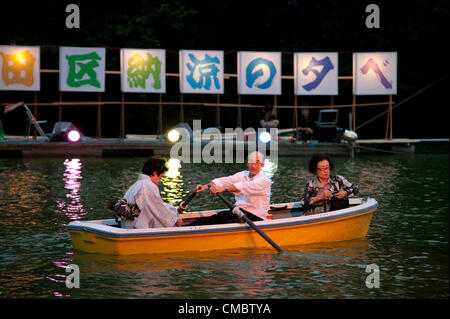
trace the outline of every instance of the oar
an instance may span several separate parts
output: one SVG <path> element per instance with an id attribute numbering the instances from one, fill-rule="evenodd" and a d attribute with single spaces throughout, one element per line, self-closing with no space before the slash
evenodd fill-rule
<path id="1" fill-rule="evenodd" d="M 180 204 L 180 207 L 178 207 L 178 212 L 181 213 L 183 212 L 183 208 L 182 210 L 181 206 L 187 207 L 187 206 L 192 199 L 194 198 L 197 193 L 196 191 L 193 191 L 184 202 Z"/>
<path id="2" fill-rule="evenodd" d="M 219 193 L 216 194 L 231 210 L 241 218 L 249 225 L 262 237 L 270 244 L 280 253 L 285 253 L 285 251 L 281 248 L 271 239 L 261 230 L 250 220 L 240 208 L 238 208 L 225 198 Z"/>

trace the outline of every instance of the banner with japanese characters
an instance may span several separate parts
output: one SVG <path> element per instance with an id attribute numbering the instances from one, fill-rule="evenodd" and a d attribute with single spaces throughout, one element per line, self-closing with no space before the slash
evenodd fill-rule
<path id="1" fill-rule="evenodd" d="M 161 49 L 121 49 L 121 88 L 122 92 L 149 93 L 166 93 L 166 51 Z"/>
<path id="2" fill-rule="evenodd" d="M 89 92 L 105 92 L 105 48 L 70 47 L 60 47 L 60 51 L 59 64 L 60 68 L 59 73 L 59 81 L 60 91 Z"/>
<path id="3" fill-rule="evenodd" d="M 294 81 L 295 95 L 338 95 L 338 53 L 295 53 L 294 58 Z"/>
<path id="4" fill-rule="evenodd" d="M 237 56 L 238 66 L 238 94 L 261 95 L 281 95 L 281 52 L 250 52 L 240 51 Z"/>
<path id="5" fill-rule="evenodd" d="M 36 46 L 10 46 L 6 45 L 0 47 L 0 90 L 19 91 L 40 91 L 40 47 Z"/>
<path id="6" fill-rule="evenodd" d="M 179 54 L 180 86 L 180 92 L 185 93 L 219 94 L 224 94 L 224 51 L 209 51 L 197 50 L 180 50 Z"/>
<path id="7" fill-rule="evenodd" d="M 353 95 L 397 95 L 397 52 L 376 52 L 374 53 L 353 53 Z"/>

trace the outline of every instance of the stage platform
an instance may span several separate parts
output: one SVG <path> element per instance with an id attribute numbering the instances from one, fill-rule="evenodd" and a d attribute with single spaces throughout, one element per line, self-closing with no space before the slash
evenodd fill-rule
<path id="1" fill-rule="evenodd" d="M 91 138 L 79 143 L 55 142 L 49 142 L 40 137 L 34 137 L 6 136 L 5 140 L 0 140 L 0 157 L 84 157 L 88 156 L 97 157 L 132 156 L 153 156 L 158 155 L 169 156 L 174 144 L 157 136 L 144 136 L 130 135 L 123 139 L 105 138 L 97 139 Z M 265 144 L 265 148 L 268 152 L 278 152 L 278 156 L 289 156 L 308 157 L 315 153 L 324 153 L 331 156 L 350 157 L 369 152 L 381 152 L 394 154 L 415 153 L 415 144 L 430 142 L 448 142 L 448 139 L 415 139 L 399 138 L 390 140 L 384 139 L 373 139 L 357 140 L 354 145 L 346 143 L 319 143 L 313 140 L 307 143 L 279 141 L 277 149 Z M 202 141 L 201 149 L 208 145 L 209 149 L 221 150 L 223 156 L 231 152 L 236 153 L 237 149 L 243 149 L 247 151 L 251 142 L 238 142 L 230 140 L 215 144 L 207 141 Z M 192 144 L 188 144 L 191 154 L 195 151 Z M 258 149 L 264 146 L 263 144 L 258 144 Z"/>
<path id="2" fill-rule="evenodd" d="M 49 142 L 40 137 L 34 138 L 15 137 L 7 136 L 5 140 L 0 140 L 0 157 L 70 157 L 81 156 L 103 157 L 126 156 L 150 156 L 157 155 L 170 156 L 170 152 L 174 144 L 164 140 L 150 137 L 140 138 L 114 139 L 103 138 L 101 139 L 88 139 L 83 142 L 78 143 L 56 142 Z M 314 142 L 305 143 L 297 142 L 291 143 L 289 142 L 279 141 L 277 149 L 265 144 L 265 149 L 269 152 L 278 152 L 278 156 L 310 156 L 315 153 L 325 153 L 331 156 L 339 156 L 348 157 L 352 155 L 352 149 L 351 145 L 344 143 L 320 143 Z M 221 150 L 223 156 L 232 151 L 234 153 L 239 149 L 248 150 L 249 145 L 254 147 L 254 143 L 248 142 L 242 142 L 228 141 L 215 144 L 211 142 L 202 141 L 201 146 L 202 150 L 207 144 L 210 149 Z M 192 144 L 190 146 L 192 155 L 194 151 Z M 263 145 L 257 145 L 257 149 L 261 149 Z"/>

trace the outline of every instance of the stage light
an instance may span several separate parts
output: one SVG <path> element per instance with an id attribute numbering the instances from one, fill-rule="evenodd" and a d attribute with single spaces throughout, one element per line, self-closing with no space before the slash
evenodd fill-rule
<path id="1" fill-rule="evenodd" d="M 271 136 L 269 132 L 261 132 L 259 135 L 259 140 L 263 143 L 267 143 L 271 140 Z"/>
<path id="2" fill-rule="evenodd" d="M 77 142 L 79 141 L 81 137 L 80 133 L 76 130 L 71 130 L 67 135 L 67 137 L 70 142 Z"/>
<path id="3" fill-rule="evenodd" d="M 69 122 L 56 122 L 50 135 L 50 141 L 55 142 L 66 142 L 75 143 L 83 141 L 84 137 L 82 133 L 73 123 Z"/>
<path id="4" fill-rule="evenodd" d="M 193 132 L 190 126 L 186 123 L 180 123 L 173 127 L 172 127 L 166 131 L 163 136 L 164 139 L 172 143 L 180 142 L 192 142 L 193 140 Z"/>
<path id="5" fill-rule="evenodd" d="M 168 138 L 170 142 L 174 143 L 178 141 L 180 138 L 180 133 L 175 129 L 173 129 L 168 132 L 167 137 Z"/>

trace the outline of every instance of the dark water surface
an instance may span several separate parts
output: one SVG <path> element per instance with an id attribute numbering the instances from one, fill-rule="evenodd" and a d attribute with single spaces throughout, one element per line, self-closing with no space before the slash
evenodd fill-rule
<path id="1" fill-rule="evenodd" d="M 366 238 L 343 242 L 285 247 L 288 254 L 280 255 L 273 250 L 237 250 L 117 257 L 81 253 L 73 250 L 69 235 L 64 228 L 70 221 L 111 218 L 111 213 L 104 208 L 107 201 L 119 199 L 135 180 L 146 158 L 0 159 L 0 298 L 448 298 L 449 198 L 449 155 L 434 154 L 359 156 L 355 159 L 335 158 L 335 171 L 359 185 L 361 196 L 374 198 L 380 203 Z M 228 175 L 245 168 L 244 164 L 180 164 L 172 160 L 170 171 L 160 184 L 161 194 L 166 202 L 177 204 L 190 193 L 198 183 L 205 183 L 215 177 Z M 266 165 L 266 172 L 272 179 L 272 203 L 297 201 L 311 175 L 307 170 L 308 158 L 280 158 L 278 165 Z M 224 208 L 224 204 L 204 192 L 192 201 L 191 210 Z M 66 266 L 75 263 L 80 267 L 80 288 L 66 288 Z M 376 264 L 380 270 L 380 288 L 366 287 L 366 266 Z"/>

